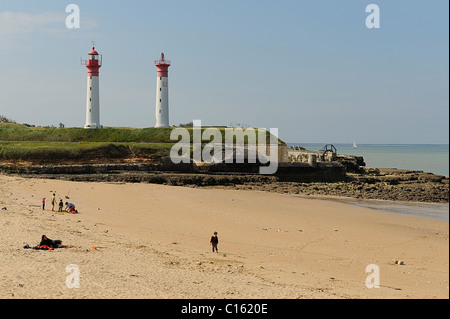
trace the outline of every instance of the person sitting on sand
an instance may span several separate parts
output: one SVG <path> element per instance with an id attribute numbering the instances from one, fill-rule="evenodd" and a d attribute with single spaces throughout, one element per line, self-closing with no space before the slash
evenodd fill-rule
<path id="1" fill-rule="evenodd" d="M 217 234 L 219 233 L 215 232 L 214 231 L 214 235 L 211 237 L 210 244 L 212 245 L 212 249 L 213 253 L 215 250 L 218 254 L 218 248 L 217 248 L 219 240 L 218 242 L 218 239 Z"/>
<path id="2" fill-rule="evenodd" d="M 46 235 L 42 235 L 39 245 L 32 247 L 31 247 L 27 244 L 22 248 L 26 249 L 45 250 L 53 250 L 57 248 L 69 248 L 73 246 L 68 246 L 62 245 L 62 241 L 60 240 L 53 240 L 49 239 Z"/>
<path id="3" fill-rule="evenodd" d="M 61 240 L 53 240 L 49 239 L 46 235 L 42 235 L 40 244 L 36 247 L 40 247 L 37 249 L 42 249 L 48 247 L 49 249 L 62 248 L 64 247 Z"/>
<path id="4" fill-rule="evenodd" d="M 65 205 L 66 205 L 65 209 L 67 212 L 71 212 L 71 211 L 72 206 L 74 211 L 75 209 L 75 205 L 72 203 L 66 202 Z"/>
<path id="5" fill-rule="evenodd" d="M 69 212 L 72 214 L 77 214 L 78 213 L 77 210 L 75 210 L 74 206 L 70 206 L 69 208 Z"/>

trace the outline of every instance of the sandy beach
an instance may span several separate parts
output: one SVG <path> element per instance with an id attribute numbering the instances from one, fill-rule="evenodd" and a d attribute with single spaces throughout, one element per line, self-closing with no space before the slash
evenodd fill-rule
<path id="1" fill-rule="evenodd" d="M 0 248 L 0 299 L 44 298 L 168 298 L 209 299 L 236 298 L 253 299 L 408 298 L 449 298 L 449 222 L 426 218 L 391 214 L 332 200 L 309 199 L 301 196 L 252 191 L 211 188 L 206 189 L 147 184 L 69 182 L 60 180 L 33 179 L 0 175 L 0 218 L 2 244 Z M 47 251 L 24 249 L 23 245 L 37 246 L 43 234 L 73 247 Z M 79 214 L 61 214 L 51 210 L 50 199 L 55 191 L 57 201 L 61 198 L 75 204 Z M 368 288 L 366 267 L 372 264 L 379 266 L 380 288 Z M 69 275 L 65 268 L 75 264 L 80 272 L 80 288 L 68 288 L 65 281 Z M 209 240 L 215 230 L 219 233 L 219 253 L 212 253 Z M 41 209 L 41 200 L 46 197 L 46 210 Z"/>

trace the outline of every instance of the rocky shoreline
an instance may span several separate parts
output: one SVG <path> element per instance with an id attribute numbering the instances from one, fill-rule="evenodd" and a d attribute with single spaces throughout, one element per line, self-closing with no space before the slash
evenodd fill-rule
<path id="1" fill-rule="evenodd" d="M 296 182 L 288 181 L 276 175 L 261 175 L 252 173 L 214 172 L 178 171 L 169 171 L 149 170 L 149 166 L 145 164 L 126 164 L 122 163 L 114 164 L 105 164 L 85 165 L 81 164 L 73 165 L 46 165 L 13 167 L 9 165 L 0 165 L 0 173 L 9 174 L 32 178 L 59 179 L 73 181 L 131 183 L 149 183 L 193 187 L 218 187 L 243 190 L 255 190 L 287 194 L 339 196 L 360 199 L 371 199 L 416 202 L 449 203 L 449 177 L 418 171 L 395 169 L 377 169 L 362 167 L 356 172 L 347 172 L 344 180 L 329 182 Z"/>
<path id="2" fill-rule="evenodd" d="M 259 190 L 280 193 L 313 196 L 319 195 L 348 197 L 358 199 L 369 199 L 399 201 L 433 203 L 449 203 L 449 179 L 446 177 L 420 172 L 389 169 L 389 173 L 373 176 L 356 175 L 350 174 L 348 181 L 331 183 L 301 183 L 277 182 L 269 184 L 255 183 L 248 183 L 244 185 L 236 185 L 234 189 Z"/>

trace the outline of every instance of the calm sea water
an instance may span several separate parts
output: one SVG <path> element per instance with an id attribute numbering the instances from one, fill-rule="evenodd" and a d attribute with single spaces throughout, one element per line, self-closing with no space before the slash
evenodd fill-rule
<path id="1" fill-rule="evenodd" d="M 367 167 L 382 168 L 394 168 L 414 170 L 419 170 L 449 177 L 449 144 L 426 144 L 396 145 L 388 144 L 383 145 L 379 144 L 365 144 L 357 145 L 356 149 L 353 148 L 353 144 L 333 144 L 336 148 L 338 154 L 354 155 L 363 157 Z M 320 150 L 326 144 L 298 143 L 293 143 L 289 145 L 297 145 L 302 146 L 310 150 Z"/>
<path id="2" fill-rule="evenodd" d="M 435 144 L 394 145 L 390 144 L 365 144 L 357 145 L 357 149 L 353 148 L 353 144 L 333 144 L 337 150 L 337 154 L 361 156 L 363 157 L 367 167 L 380 168 L 393 168 L 424 171 L 449 177 L 449 144 Z M 398 203 L 383 201 L 355 201 L 355 205 L 396 214 L 403 214 L 449 221 L 449 204 L 425 204 Z M 321 150 L 326 144 L 308 143 L 290 143 L 290 145 L 298 145 L 310 150 Z"/>

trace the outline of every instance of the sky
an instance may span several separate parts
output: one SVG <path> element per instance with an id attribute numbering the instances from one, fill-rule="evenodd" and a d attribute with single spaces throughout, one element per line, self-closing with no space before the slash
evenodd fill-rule
<path id="1" fill-rule="evenodd" d="M 0 0 L 0 114 L 17 122 L 43 126 L 63 124 L 67 127 L 83 127 L 85 123 L 87 70 L 79 61 L 86 58 L 94 40 L 96 49 L 103 57 L 103 65 L 100 71 L 100 119 L 103 126 L 146 128 L 155 126 L 156 68 L 154 63 L 163 51 L 172 64 L 169 70 L 170 125 L 202 120 L 202 125 L 237 125 L 270 129 L 277 128 L 279 137 L 289 143 L 300 143 L 417 144 L 449 144 L 449 2 L 445 0 L 368 0 L 277 0 L 222 0 L 124 1 Z M 76 4 L 80 11 L 80 28 L 67 28 L 66 19 L 71 13 L 65 12 L 68 4 Z M 379 5 L 379 28 L 367 28 L 366 19 L 374 12 L 365 12 L 369 4 Z"/>

